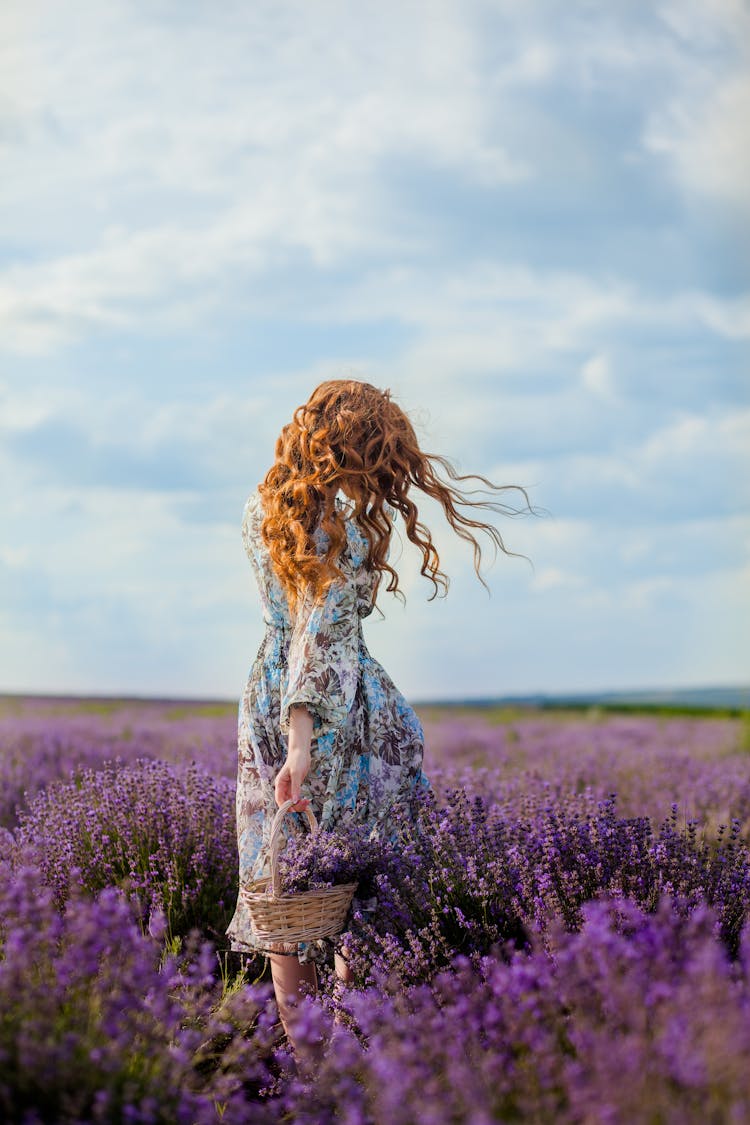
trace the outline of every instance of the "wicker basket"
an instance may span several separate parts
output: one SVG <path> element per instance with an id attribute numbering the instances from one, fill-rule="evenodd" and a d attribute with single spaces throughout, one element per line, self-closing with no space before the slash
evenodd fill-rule
<path id="1" fill-rule="evenodd" d="M 282 943 L 311 942 L 326 937 L 335 936 L 341 932 L 357 883 L 342 884 L 296 893 L 284 893 L 280 889 L 278 862 L 281 845 L 281 823 L 294 802 L 288 799 L 277 811 L 270 831 L 270 876 L 252 880 L 240 888 L 248 909 L 254 936 L 269 952 Z M 318 832 L 318 823 L 309 805 L 304 811 L 312 834 Z M 271 887 L 276 888 L 276 893 L 272 893 Z"/>

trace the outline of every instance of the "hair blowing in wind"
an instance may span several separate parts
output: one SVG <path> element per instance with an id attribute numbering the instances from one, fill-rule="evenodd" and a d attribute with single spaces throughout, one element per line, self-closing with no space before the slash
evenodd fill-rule
<path id="1" fill-rule="evenodd" d="M 335 563 L 346 544 L 346 527 L 334 503 L 339 486 L 354 500 L 353 517 L 369 541 L 366 568 L 390 575 L 386 589 L 402 598 L 397 571 L 385 560 L 393 525 L 385 506 L 389 504 L 402 515 L 408 538 L 422 553 L 421 573 L 434 584 L 431 600 L 442 590 L 447 595 L 450 578 L 440 570 L 440 560 L 429 529 L 419 520 L 419 510 L 412 497 L 415 489 L 439 502 L 454 532 L 473 546 L 475 573 L 489 591 L 480 571 L 482 552 L 474 531 L 484 532 L 503 553 L 512 555 L 495 527 L 462 511 L 484 509 L 510 516 L 533 511 L 526 490 L 520 485 L 496 485 L 480 474 L 458 474 L 446 457 L 422 451 L 410 419 L 387 391 L 357 380 L 331 380 L 321 383 L 282 430 L 275 447 L 275 461 L 259 487 L 265 513 L 260 531 L 292 608 L 307 590 L 317 601 L 342 573 Z M 520 509 L 494 500 L 476 500 L 452 482 L 479 481 L 492 493 L 515 491 L 523 495 L 525 504 Z M 319 524 L 330 539 L 325 556 L 317 554 L 313 533 Z M 441 479 L 435 468 L 440 467 L 449 479 Z"/>

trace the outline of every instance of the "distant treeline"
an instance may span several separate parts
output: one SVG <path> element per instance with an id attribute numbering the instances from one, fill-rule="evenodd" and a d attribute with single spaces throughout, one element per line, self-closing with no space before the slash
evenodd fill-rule
<path id="1" fill-rule="evenodd" d="M 673 716 L 696 716 L 737 718 L 750 715 L 750 689 L 706 689 L 702 691 L 676 692 L 672 695 L 639 695 L 543 696 L 502 697 L 455 700 L 425 700 L 414 704 L 417 708 L 447 710 L 467 710 L 487 712 L 561 711 L 576 712 L 628 713 Z"/>

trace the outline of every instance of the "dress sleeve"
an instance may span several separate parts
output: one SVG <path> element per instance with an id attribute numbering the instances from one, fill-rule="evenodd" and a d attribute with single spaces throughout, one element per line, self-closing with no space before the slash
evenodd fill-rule
<path id="1" fill-rule="evenodd" d="M 289 712 L 293 704 L 304 704 L 313 714 L 313 739 L 328 733 L 343 725 L 352 706 L 358 679 L 359 617 L 357 599 L 358 593 L 356 569 L 345 554 L 337 562 L 344 575 L 331 585 L 322 601 L 314 604 L 311 599 L 303 601 L 296 612 L 288 654 L 288 684 L 281 700 L 280 726 L 283 733 L 289 733 Z"/>

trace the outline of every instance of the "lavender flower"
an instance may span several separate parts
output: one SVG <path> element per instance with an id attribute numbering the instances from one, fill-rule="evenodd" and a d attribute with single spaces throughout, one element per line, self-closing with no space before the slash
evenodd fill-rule
<path id="1" fill-rule="evenodd" d="M 127 1121 L 199 1125 L 218 1121 L 217 1107 L 223 1107 L 223 1120 L 238 1124 L 247 1120 L 248 1093 L 256 1099 L 252 1120 L 262 1122 L 278 1119 L 261 1091 L 272 1089 L 280 1068 L 273 1058 L 278 1040 L 275 1009 L 266 986 L 243 986 L 224 999 L 215 976 L 216 951 L 193 930 L 179 954 L 165 955 L 161 945 L 142 932 L 130 903 L 120 891 L 107 887 L 93 900 L 73 881 L 64 912 L 57 910 L 53 893 L 33 866 L 12 870 L 7 862 L 0 864 L 0 1117 L 9 1124 L 33 1120 L 62 1123 Z"/>
<path id="2" fill-rule="evenodd" d="M 560 919 L 550 930 L 551 949 L 537 944 L 531 952 L 460 956 L 430 983 L 391 991 L 383 978 L 365 990 L 346 990 L 332 1006 L 306 1000 L 301 1016 L 307 1032 L 301 1076 L 289 1080 L 282 1099 L 290 1119 L 305 1125 L 339 1120 L 366 1125 L 489 1123 L 511 1120 L 572 1124 L 584 1121 L 675 1121 L 695 1125 L 710 1120 L 742 1121 L 748 1114 L 746 1062 L 750 1041 L 750 927 L 744 927 L 738 961 L 732 962 L 715 936 L 717 918 L 710 906 L 687 912 L 673 898 L 664 894 L 652 914 L 613 895 L 587 903 L 580 931 L 571 933 Z M 315 1042 L 328 1036 L 330 1048 L 322 1056 Z M 332 1024 L 329 1007 L 335 1009 L 339 1024 Z"/>
<path id="3" fill-rule="evenodd" d="M 434 792 L 420 795 L 417 824 L 395 845 L 351 824 L 313 838 L 302 832 L 281 856 L 284 890 L 357 880 L 358 896 L 340 942 L 354 972 L 354 985 L 344 986 L 322 965 L 320 997 L 297 1005 L 297 1064 L 281 1044 L 281 1031 L 268 984 L 247 985 L 243 973 L 218 981 L 215 939 L 219 944 L 236 895 L 234 710 L 207 711 L 170 703 L 62 702 L 9 703 L 0 715 L 0 817 L 11 830 L 0 834 L 0 1116 L 13 1121 L 267 1121 L 474 1125 L 507 1120 L 700 1122 L 750 1119 L 745 1063 L 750 1047 L 750 769 L 745 726 L 734 720 L 513 713 L 436 719 L 425 713 L 426 767 Z"/>
<path id="4" fill-rule="evenodd" d="M 328 831 L 319 831 L 314 834 L 290 835 L 279 859 L 279 873 L 282 890 L 287 893 L 297 893 L 315 888 L 351 883 L 358 883 L 358 897 L 367 897 L 374 893 L 374 882 L 378 873 L 393 865 L 395 858 L 395 846 L 371 833 L 366 826 L 353 823 Z"/>
<path id="5" fill-rule="evenodd" d="M 78 869 L 78 881 L 91 893 L 115 885 L 135 896 L 145 925 L 153 911 L 163 911 L 170 936 L 185 934 L 196 925 L 207 935 L 221 941 L 235 903 L 238 878 L 233 784 L 223 779 L 215 780 L 194 764 L 181 771 L 163 762 L 138 759 L 132 766 L 106 762 L 98 770 L 80 769 L 68 784 L 58 780 L 36 795 L 27 811 L 22 811 L 16 837 L 18 850 L 37 864 L 52 887 L 59 907 L 69 894 L 72 868 Z"/>

